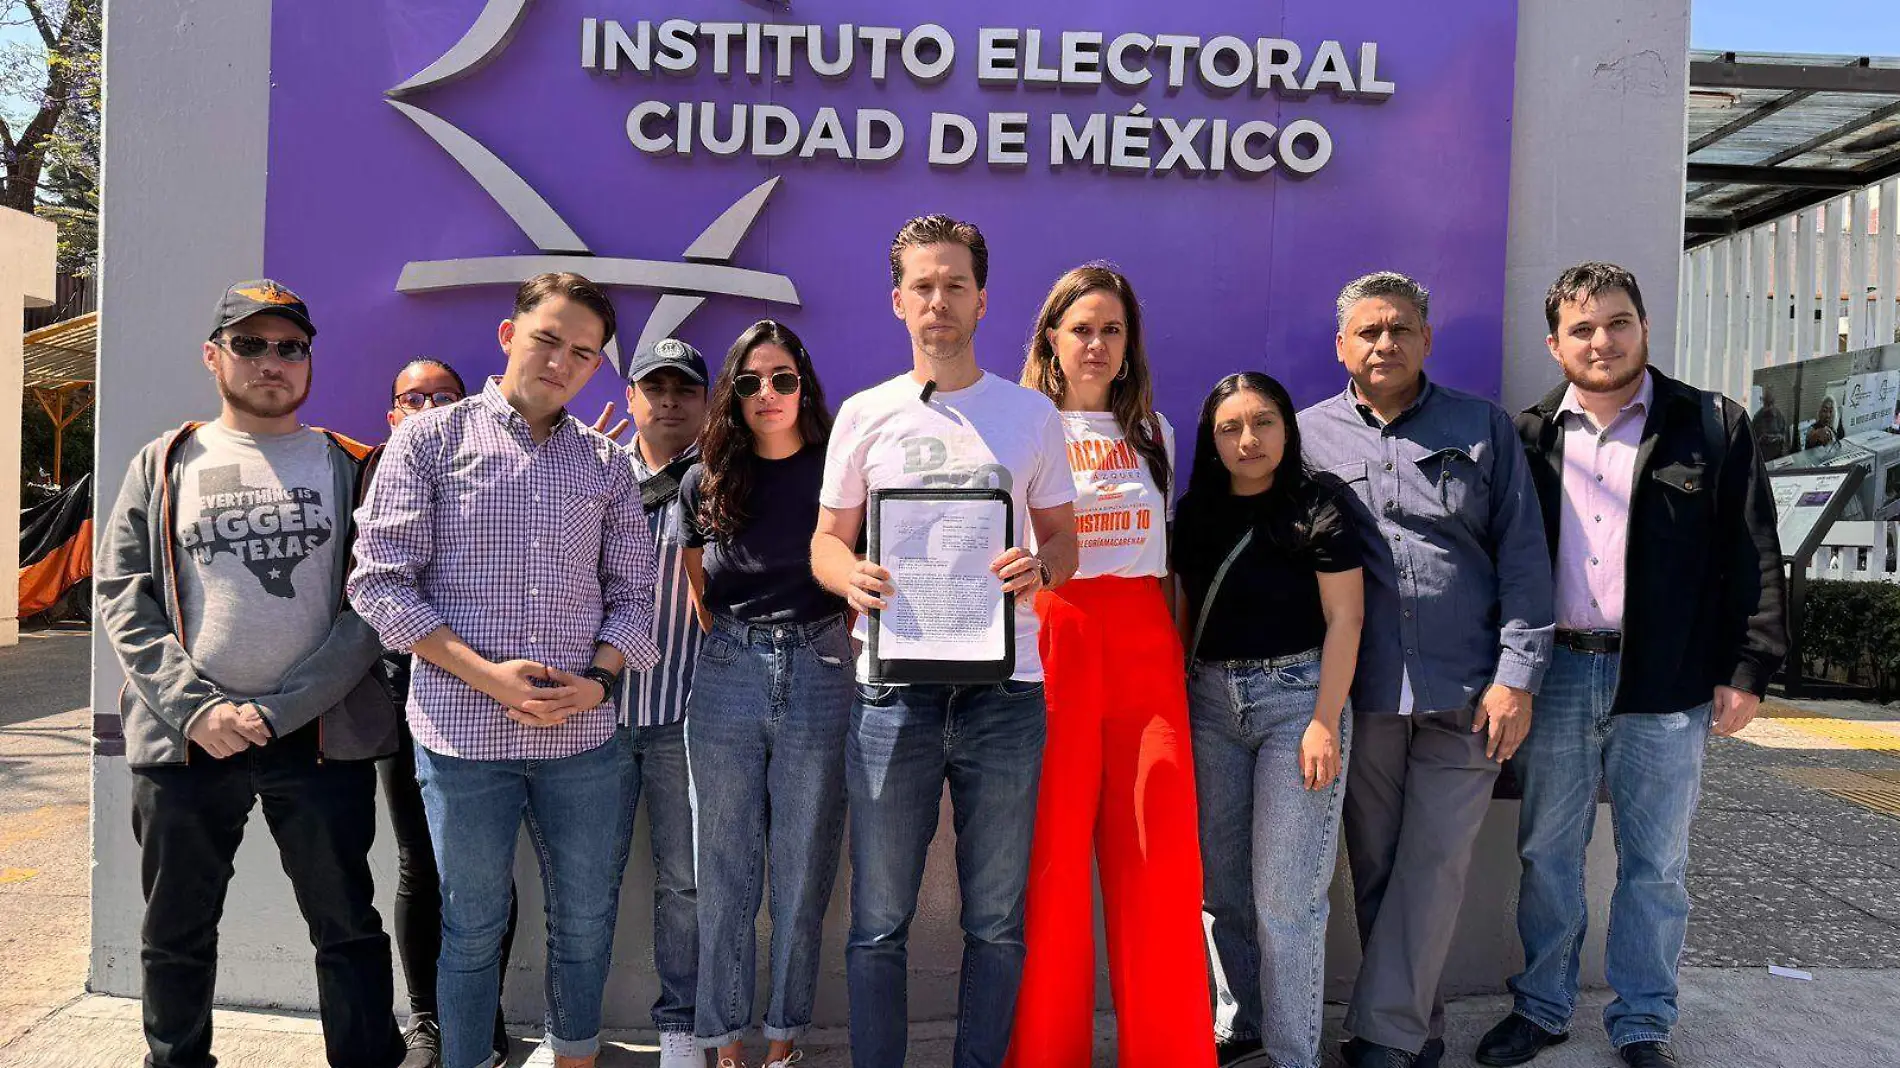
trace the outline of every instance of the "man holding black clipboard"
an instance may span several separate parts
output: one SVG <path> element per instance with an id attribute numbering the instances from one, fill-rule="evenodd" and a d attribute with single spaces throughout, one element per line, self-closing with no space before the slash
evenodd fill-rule
<path id="1" fill-rule="evenodd" d="M 977 227 L 939 215 L 910 220 L 891 245 L 892 308 L 912 336 L 911 371 L 852 397 L 841 407 L 829 446 L 812 561 L 815 577 L 861 613 L 856 636 L 865 641 L 898 592 L 889 569 L 856 554 L 873 491 L 998 489 L 1008 496 L 1006 547 L 989 564 L 1003 595 L 1014 655 L 999 665 L 945 662 L 934 671 L 913 665 L 908 678 L 955 678 L 969 681 L 900 681 L 863 649 L 845 757 L 851 833 L 852 921 L 846 952 L 853 1064 L 859 1068 L 897 1068 L 904 1063 L 907 1035 L 907 938 L 946 780 L 949 784 L 955 820 L 965 942 L 954 1068 L 995 1068 L 1003 1063 L 1024 959 L 1024 902 L 1044 734 L 1043 690 L 1033 600 L 1038 589 L 1065 581 L 1075 570 L 1074 493 L 1059 414 L 1046 397 L 980 370 L 971 341 L 986 308 L 987 248 Z M 1038 552 L 1024 548 L 1026 526 Z"/>

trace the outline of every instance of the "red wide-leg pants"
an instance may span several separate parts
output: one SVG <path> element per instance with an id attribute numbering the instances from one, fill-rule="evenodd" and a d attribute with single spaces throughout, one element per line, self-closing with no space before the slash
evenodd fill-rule
<path id="1" fill-rule="evenodd" d="M 1027 954 L 1007 1068 L 1085 1068 L 1091 1057 L 1095 986 L 1092 868 L 1099 864 L 1120 1068 L 1214 1068 L 1213 1028 L 1201 915 L 1202 890 L 1191 745 L 1181 647 L 1158 579 L 1102 577 L 1072 581 L 1037 597 L 1047 708 L 1047 729 L 1025 917 Z"/>

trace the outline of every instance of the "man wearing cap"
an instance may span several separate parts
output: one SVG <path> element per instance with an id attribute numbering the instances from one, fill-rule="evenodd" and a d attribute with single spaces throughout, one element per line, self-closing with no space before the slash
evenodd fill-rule
<path id="1" fill-rule="evenodd" d="M 649 816 L 654 874 L 653 959 L 660 986 L 651 1017 L 661 1040 L 661 1068 L 696 1068 L 705 1062 L 693 1039 L 698 951 L 694 827 L 684 734 L 686 702 L 702 632 L 692 604 L 684 568 L 679 487 L 687 471 L 698 463 L 697 438 L 705 419 L 707 368 L 702 355 L 691 345 L 670 337 L 636 354 L 628 373 L 627 402 L 636 435 L 627 448 L 654 546 L 656 571 L 653 635 L 660 658 L 650 671 L 624 677 L 618 696 L 621 722 L 631 728 L 633 771 L 632 803 L 644 792 Z"/>
<path id="2" fill-rule="evenodd" d="M 150 442 L 133 460 L 100 540 L 96 572 L 100 620 L 127 676 L 119 707 L 133 779 L 133 827 L 141 852 L 143 1021 L 151 1068 L 204 1068 L 213 1064 L 211 1008 L 217 969 L 217 928 L 247 816 L 260 803 L 316 950 L 318 996 L 328 1064 L 342 1068 L 394 1068 L 405 1052 L 394 1021 L 391 946 L 375 908 L 368 854 L 375 834 L 375 759 L 396 749 L 395 710 L 368 671 L 381 650 L 374 632 L 342 601 L 350 554 L 348 514 L 363 446 L 298 422 L 296 414 L 309 392 L 312 326 L 304 301 L 273 280 L 234 285 L 220 301 L 201 357 L 223 400 L 216 421 L 187 424 Z"/>
<path id="3" fill-rule="evenodd" d="M 436 986 L 444 1068 L 480 1068 L 492 1062 L 491 1029 L 517 840 L 525 817 L 539 863 L 548 909 L 547 1047 L 557 1068 L 592 1068 L 596 1061 L 621 878 L 632 830 L 633 760 L 613 702 L 623 668 L 638 672 L 653 667 L 653 549 L 631 467 L 617 445 L 567 413 L 567 406 L 599 368 L 616 319 L 604 291 L 581 275 L 549 273 L 525 281 L 497 335 L 507 368 L 466 401 L 416 414 L 395 427 L 358 520 L 359 535 L 349 597 L 390 648 L 416 654 L 407 712 L 443 896 L 443 931 Z"/>

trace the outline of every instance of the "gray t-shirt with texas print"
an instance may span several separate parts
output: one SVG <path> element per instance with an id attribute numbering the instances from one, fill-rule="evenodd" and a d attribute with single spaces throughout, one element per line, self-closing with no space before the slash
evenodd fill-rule
<path id="1" fill-rule="evenodd" d="M 273 694 L 288 670 L 315 650 L 327 636 L 336 612 L 335 489 L 327 438 L 307 427 L 285 435 L 249 435 L 213 422 L 200 427 L 184 444 L 175 507 L 177 562 L 187 649 L 201 672 L 235 698 Z"/>

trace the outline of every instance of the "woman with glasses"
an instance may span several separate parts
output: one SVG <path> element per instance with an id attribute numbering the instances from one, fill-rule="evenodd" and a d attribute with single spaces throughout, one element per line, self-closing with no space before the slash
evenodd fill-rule
<path id="1" fill-rule="evenodd" d="M 465 398 L 466 387 L 458 372 L 445 362 L 429 357 L 417 357 L 403 367 L 392 384 L 392 404 L 386 419 L 392 430 L 408 415 L 434 408 L 447 406 Z"/>
<path id="2" fill-rule="evenodd" d="M 700 443 L 703 462 L 682 481 L 684 563 L 706 628 L 688 706 L 687 748 L 695 795 L 700 945 L 695 1028 L 702 1047 L 717 1048 L 720 1068 L 743 1068 L 743 1039 L 753 1020 L 757 915 L 769 870 L 771 928 L 769 998 L 763 1014 L 767 1068 L 786 1068 L 802 1059 L 794 1044 L 811 1023 L 822 927 L 838 862 L 844 815 L 843 751 L 852 695 L 851 655 L 843 601 L 816 584 L 809 563 L 831 417 L 807 350 L 793 331 L 768 319 L 746 329 L 731 347 L 708 401 L 708 421 Z"/>
<path id="3" fill-rule="evenodd" d="M 1126 278 L 1106 265 L 1088 264 L 1070 271 L 1054 284 L 1033 327 L 1021 383 L 1051 397 L 1061 414 L 1074 486 L 1079 567 L 1071 581 L 1036 596 L 1040 650 L 1046 674 L 1047 726 L 1029 878 L 1026 920 L 1027 955 L 1007 1064 L 1012 1068 L 1069 1068 L 1090 1063 L 1095 996 L 1093 877 L 1099 870 L 1117 1027 L 1117 1059 L 1122 1068 L 1213 1068 L 1214 1055 L 1200 922 L 1201 884 L 1186 701 L 1166 574 L 1174 431 L 1154 407 L 1150 367 L 1143 343 L 1140 305 Z"/>
<path id="4" fill-rule="evenodd" d="M 1319 1068 L 1325 939 L 1351 719 L 1343 715 L 1357 659 L 1364 604 L 1362 575 L 1350 518 L 1338 502 L 1338 490 L 1320 483 L 1306 470 L 1292 401 L 1280 382 L 1260 372 L 1243 372 L 1217 382 L 1201 409 L 1192 471 L 1178 510 L 1173 560 L 1184 598 L 1180 611 L 1190 663 L 1189 697 L 1205 888 L 1217 982 L 1216 1032 L 1223 1065 L 1256 1058 L 1264 1045 L 1266 1063 L 1291 1068 Z"/>

